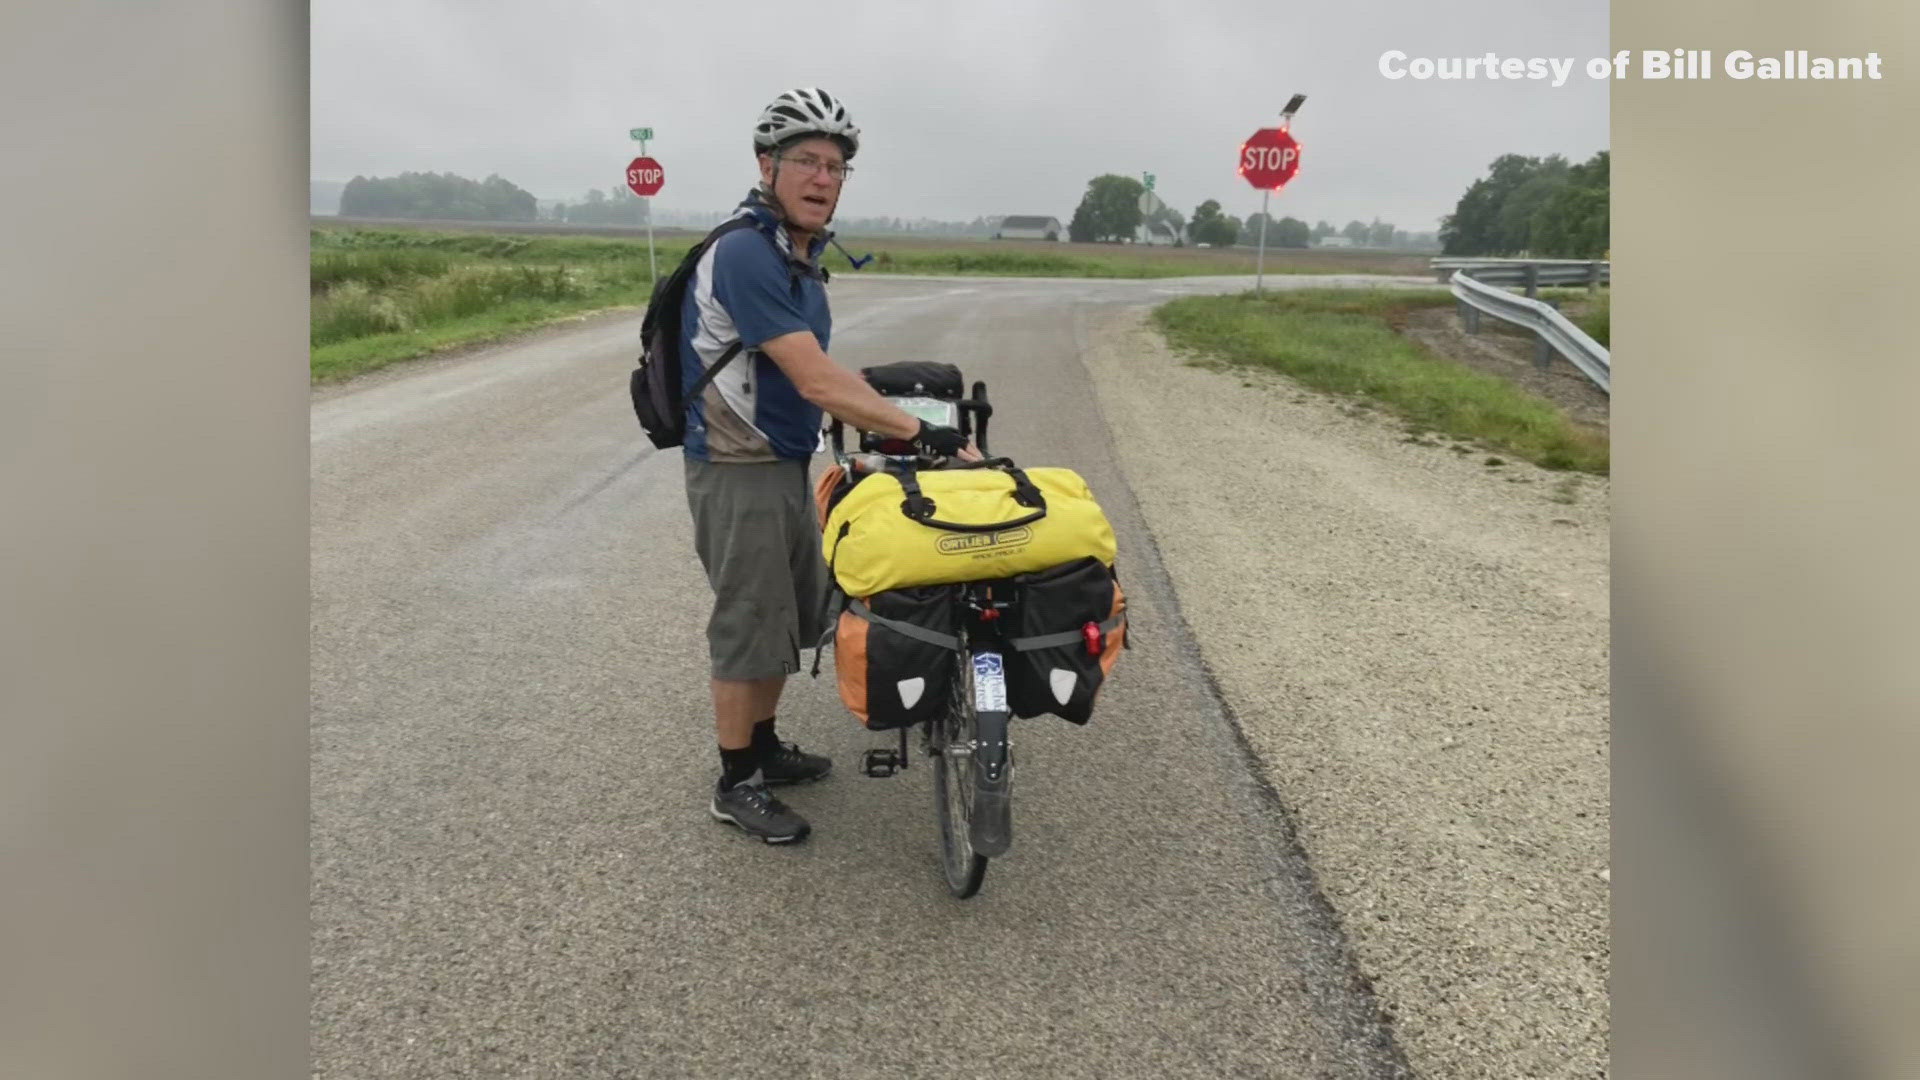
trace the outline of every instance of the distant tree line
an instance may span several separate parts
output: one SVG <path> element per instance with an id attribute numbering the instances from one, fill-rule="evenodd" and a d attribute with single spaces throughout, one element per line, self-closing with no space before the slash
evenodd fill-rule
<path id="1" fill-rule="evenodd" d="M 1558 154 L 1543 159 L 1510 154 L 1493 161 L 1487 177 L 1476 180 L 1459 200 L 1454 213 L 1443 219 L 1440 235 L 1445 255 L 1599 258 L 1609 250 L 1610 154 L 1603 150 L 1587 161 L 1574 166 Z"/>
<path id="2" fill-rule="evenodd" d="M 1089 181 L 1088 187 L 1068 226 L 1069 239 L 1079 242 L 1121 241 L 1134 238 L 1141 226 L 1165 225 L 1177 239 L 1217 247 L 1259 244 L 1263 213 L 1254 213 L 1246 221 L 1225 213 L 1217 200 L 1209 199 L 1196 206 L 1190 219 L 1184 217 L 1168 206 L 1148 217 L 1138 209 L 1138 199 L 1145 189 L 1141 181 L 1119 174 L 1104 174 Z M 1328 236 L 1343 235 L 1356 247 L 1432 249 L 1439 243 L 1434 233 L 1413 234 L 1377 219 L 1370 224 L 1351 220 L 1343 230 L 1323 220 L 1313 227 L 1294 217 L 1266 218 L 1266 246 L 1303 249 Z"/>
<path id="3" fill-rule="evenodd" d="M 923 218 L 919 219 L 904 219 L 893 217 L 835 218 L 833 226 L 838 232 L 868 235 L 885 234 L 910 234 L 991 237 L 998 229 L 1004 216 L 981 216 L 969 221 L 952 221 Z"/>
<path id="4" fill-rule="evenodd" d="M 580 224 L 642 226 L 648 225 L 651 201 L 636 195 L 629 189 L 619 185 L 602 191 L 592 188 L 579 199 L 571 203 L 557 202 L 547 211 L 547 216 L 554 221 Z"/>
<path id="5" fill-rule="evenodd" d="M 479 182 L 452 174 L 406 172 L 394 177 L 374 178 L 355 176 L 341 192 L 339 211 L 340 216 L 436 220 L 491 221 L 533 221 L 538 218 L 536 197 L 495 174 Z"/>

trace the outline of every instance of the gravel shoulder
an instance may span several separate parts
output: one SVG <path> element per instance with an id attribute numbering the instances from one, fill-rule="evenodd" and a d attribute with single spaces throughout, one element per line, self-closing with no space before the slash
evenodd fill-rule
<path id="1" fill-rule="evenodd" d="M 1307 390 L 1276 374 L 1189 365 L 1171 353 L 1139 307 L 1082 310 L 1078 341 L 1125 472 L 1159 548 L 1208 669 L 1294 822 L 1314 870 L 1415 1071 L 1425 1077 L 1605 1077 L 1609 1050 L 1609 483 L 1410 439 L 1394 418 Z"/>

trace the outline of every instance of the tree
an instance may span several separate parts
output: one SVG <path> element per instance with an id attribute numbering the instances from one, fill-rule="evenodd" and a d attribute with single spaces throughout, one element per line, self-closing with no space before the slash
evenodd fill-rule
<path id="1" fill-rule="evenodd" d="M 1227 219 L 1222 216 L 1219 201 L 1210 199 L 1197 206 L 1187 228 L 1189 237 L 1196 243 L 1203 243 L 1215 246 L 1225 246 L 1231 244 L 1238 231 L 1237 221 L 1231 231 L 1227 227 Z"/>
<path id="2" fill-rule="evenodd" d="M 1338 230 L 1329 221 L 1321 220 L 1314 225 L 1311 234 L 1311 239 L 1316 240 L 1324 239 L 1325 237 L 1338 234 Z"/>
<path id="3" fill-rule="evenodd" d="M 1593 158 L 1568 170 L 1567 183 L 1535 211 L 1530 231 L 1531 241 L 1538 254 L 1551 257 L 1600 258 L 1610 247 L 1609 192 L 1610 154 L 1602 150 Z"/>
<path id="4" fill-rule="evenodd" d="M 1494 160 L 1486 177 L 1474 181 L 1442 224 L 1439 236 L 1445 255 L 1507 255 L 1529 253 L 1538 256 L 1593 257 L 1607 250 L 1610 157 L 1605 150 L 1580 165 L 1570 165 L 1558 154 L 1542 159 L 1509 154 Z"/>
<path id="5" fill-rule="evenodd" d="M 1395 228 L 1389 223 L 1383 223 L 1377 217 L 1369 227 L 1368 243 L 1375 247 L 1391 247 Z"/>
<path id="6" fill-rule="evenodd" d="M 356 177 L 342 190 L 341 215 L 440 220 L 507 221 L 533 221 L 539 216 L 535 197 L 495 174 L 480 183 L 453 174 L 407 173 L 385 178 Z"/>
<path id="7" fill-rule="evenodd" d="M 1073 215 L 1068 227 L 1069 241 L 1082 243 L 1093 242 L 1095 238 L 1092 221 L 1092 215 L 1088 201 L 1084 199 Z"/>
<path id="8" fill-rule="evenodd" d="M 1080 227 L 1079 233 L 1070 224 L 1069 235 L 1071 239 L 1114 240 L 1132 237 L 1142 223 L 1142 215 L 1138 207 L 1138 198 L 1145 190 L 1140 181 L 1116 174 L 1105 174 L 1091 180 L 1073 219 Z"/>
<path id="9" fill-rule="evenodd" d="M 1351 220 L 1341 231 L 1341 235 L 1345 236 L 1352 244 L 1359 246 L 1367 244 L 1370 233 L 1369 225 L 1357 220 Z"/>
<path id="10" fill-rule="evenodd" d="M 1310 246 L 1311 238 L 1311 231 L 1308 225 L 1302 220 L 1291 217 L 1284 217 L 1275 223 L 1268 240 L 1269 245 L 1290 248 L 1306 248 Z"/>

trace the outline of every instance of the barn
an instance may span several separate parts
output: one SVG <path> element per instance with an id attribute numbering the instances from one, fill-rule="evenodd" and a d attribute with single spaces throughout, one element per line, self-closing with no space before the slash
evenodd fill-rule
<path id="1" fill-rule="evenodd" d="M 1180 236 L 1171 225 L 1165 222 L 1157 222 L 1136 227 L 1134 242 L 1167 246 L 1177 246 L 1180 242 Z"/>
<path id="2" fill-rule="evenodd" d="M 1058 241 L 1065 231 L 1057 218 L 1048 216 L 1005 216 L 994 236 L 998 239 L 1034 239 Z"/>

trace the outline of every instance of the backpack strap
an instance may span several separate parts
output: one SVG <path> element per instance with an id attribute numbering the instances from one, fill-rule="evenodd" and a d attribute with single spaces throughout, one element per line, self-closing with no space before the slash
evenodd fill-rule
<path id="1" fill-rule="evenodd" d="M 669 299 L 676 300 L 684 296 L 685 285 L 705 251 L 727 233 L 757 225 L 750 215 L 742 215 L 728 220 L 715 228 L 688 252 L 679 265 L 665 278 L 656 280 L 641 327 L 642 342 L 649 340 L 660 319 L 669 315 L 666 309 L 670 307 L 674 309 L 670 317 L 677 323 L 678 317 L 678 304 L 661 303 Z"/>
<path id="2" fill-rule="evenodd" d="M 677 309 L 684 296 L 686 285 L 704 253 L 726 233 L 757 226 L 751 215 L 741 215 L 724 222 L 708 234 L 686 257 L 667 282 L 664 293 L 656 293 L 643 320 L 642 341 L 647 340 L 656 320 L 656 302 L 665 301 Z M 682 401 L 690 407 L 719 373 L 743 349 L 743 342 L 736 340 L 682 395 Z"/>
<path id="3" fill-rule="evenodd" d="M 727 364 L 742 351 L 743 342 L 735 341 L 721 356 L 716 362 L 706 369 L 693 385 L 684 390 L 683 399 L 691 408 L 691 403 L 697 400 L 707 387 Z"/>
<path id="4" fill-rule="evenodd" d="M 725 366 L 742 351 L 744 342 L 737 340 L 683 393 L 683 400 L 690 407 Z M 711 232 L 698 249 L 691 251 L 683 265 L 689 278 L 701 255 L 725 233 L 748 227 L 757 228 L 757 223 L 751 215 L 741 215 L 727 221 Z M 797 297 L 801 293 L 803 279 L 807 274 L 806 268 L 781 253 L 788 265 L 790 285 Z M 647 317 L 652 318 L 651 305 Z M 647 328 L 643 323 L 643 339 Z M 821 268 L 824 283 L 825 268 Z M 684 286 L 678 292 L 684 296 Z"/>

